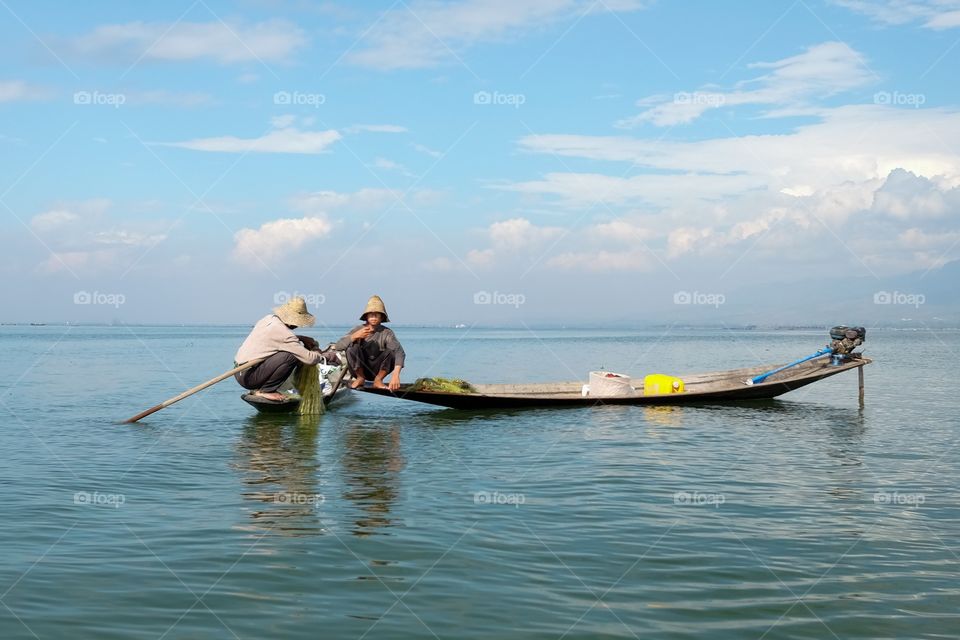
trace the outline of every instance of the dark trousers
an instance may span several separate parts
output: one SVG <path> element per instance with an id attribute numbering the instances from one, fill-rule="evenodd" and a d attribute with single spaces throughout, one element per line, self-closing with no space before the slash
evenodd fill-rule
<path id="1" fill-rule="evenodd" d="M 270 356 L 259 364 L 234 375 L 240 385 L 249 390 L 260 390 L 266 392 L 275 392 L 298 366 L 299 362 L 292 353 L 281 351 Z"/>
<path id="2" fill-rule="evenodd" d="M 353 342 L 346 350 L 347 364 L 350 371 L 355 377 L 361 375 L 366 379 L 376 378 L 380 371 L 391 372 L 395 365 L 395 357 L 393 353 L 388 351 L 381 351 L 376 343 L 367 341 Z"/>

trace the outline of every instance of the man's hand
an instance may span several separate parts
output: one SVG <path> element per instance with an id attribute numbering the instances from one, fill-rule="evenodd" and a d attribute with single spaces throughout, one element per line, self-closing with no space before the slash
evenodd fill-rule
<path id="1" fill-rule="evenodd" d="M 351 335 L 351 339 L 354 341 L 362 340 L 367 338 L 374 333 L 373 327 L 367 325 L 355 332 Z"/>
<path id="2" fill-rule="evenodd" d="M 388 389 L 391 391 L 395 391 L 399 389 L 401 383 L 400 380 L 400 369 L 395 369 L 391 376 L 390 380 L 388 384 Z"/>
<path id="3" fill-rule="evenodd" d="M 298 340 L 304 345 L 307 349 L 312 351 L 319 350 L 319 343 L 314 339 L 308 336 L 297 335 Z"/>

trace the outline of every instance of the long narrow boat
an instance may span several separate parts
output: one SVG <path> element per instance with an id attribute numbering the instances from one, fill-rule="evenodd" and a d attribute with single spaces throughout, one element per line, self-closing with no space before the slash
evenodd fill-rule
<path id="1" fill-rule="evenodd" d="M 757 384 L 747 384 L 747 380 L 781 366 L 772 365 L 682 376 L 685 387 L 683 392 L 652 395 L 643 395 L 643 387 L 634 385 L 634 395 L 611 397 L 595 397 L 582 395 L 583 382 L 540 383 L 536 384 L 473 384 L 474 393 L 457 393 L 413 390 L 412 385 L 402 385 L 396 392 L 367 386 L 361 390 L 369 393 L 457 409 L 503 409 L 529 407 L 570 407 L 614 404 L 621 405 L 671 405 L 724 402 L 773 398 L 842 372 L 861 368 L 871 363 L 871 359 L 854 354 L 845 357 L 836 365 L 830 357 L 811 360 L 774 374 Z"/>

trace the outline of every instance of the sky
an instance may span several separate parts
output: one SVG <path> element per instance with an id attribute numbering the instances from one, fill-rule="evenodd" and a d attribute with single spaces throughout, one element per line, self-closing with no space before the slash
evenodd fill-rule
<path id="1" fill-rule="evenodd" d="M 745 3 L 653 0 L 412 0 L 349 2 L 277 0 L 61 3 L 0 0 L 0 201 L 2 322 L 250 323 L 293 295 L 303 295 L 322 324 L 353 322 L 371 293 L 383 296 L 395 324 L 490 324 L 706 321 L 722 307 L 746 321 L 770 288 L 799 292 L 786 314 L 812 309 L 807 281 L 837 292 L 849 278 L 866 284 L 851 303 L 919 310 L 925 282 L 960 255 L 960 0 L 806 0 Z M 934 286 L 941 305 L 958 303 L 957 293 Z"/>

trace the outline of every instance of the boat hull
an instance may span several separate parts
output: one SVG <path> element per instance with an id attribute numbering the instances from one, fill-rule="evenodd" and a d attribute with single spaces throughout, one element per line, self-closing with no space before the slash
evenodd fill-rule
<path id="1" fill-rule="evenodd" d="M 582 383 L 576 382 L 525 385 L 475 385 L 478 393 L 452 393 L 416 391 L 406 384 L 396 391 L 363 387 L 362 392 L 456 409 L 471 410 L 508 409 L 535 407 L 582 407 L 612 405 L 675 405 L 743 401 L 773 398 L 848 370 L 858 369 L 873 361 L 858 356 L 833 366 L 827 358 L 801 365 L 772 376 L 762 383 L 751 385 L 745 384 L 747 379 L 773 369 L 778 365 L 700 374 L 687 377 L 681 376 L 687 383 L 685 392 L 643 396 L 641 387 L 634 395 L 613 397 L 592 397 L 579 394 Z"/>

